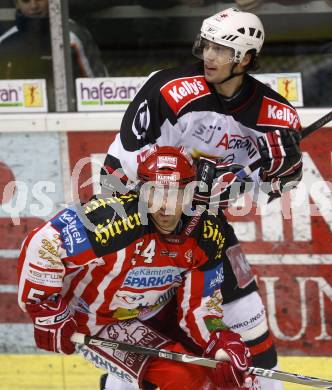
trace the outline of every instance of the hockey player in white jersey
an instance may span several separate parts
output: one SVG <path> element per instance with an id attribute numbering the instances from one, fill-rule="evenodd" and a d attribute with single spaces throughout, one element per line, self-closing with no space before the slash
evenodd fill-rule
<path id="1" fill-rule="evenodd" d="M 242 192 L 245 188 L 235 174 L 240 169 L 261 157 L 261 167 L 251 175 L 250 180 L 260 185 L 263 181 L 267 183 L 263 188 L 272 198 L 280 196 L 290 183 L 295 184 L 302 178 L 302 156 L 299 145 L 301 125 L 296 111 L 286 99 L 249 75 L 248 71 L 257 68 L 258 59 L 264 40 L 264 27 L 256 15 L 233 9 L 226 9 L 204 20 L 200 32 L 193 46 L 193 54 L 202 61 L 191 65 L 158 71 L 150 76 L 127 109 L 122 122 L 120 132 L 110 146 L 102 172 L 101 183 L 108 188 L 114 170 L 122 174 L 122 181 L 136 180 L 137 155 L 154 144 L 164 145 L 185 146 L 198 161 L 198 170 L 207 185 L 211 187 L 211 181 L 217 176 L 227 186 L 220 190 L 220 210 L 228 206 L 231 184 L 238 182 Z M 225 269 L 227 282 L 222 289 L 225 320 L 230 329 L 236 329 L 249 346 L 255 366 L 266 368 L 277 367 L 277 355 L 274 343 L 268 327 L 265 311 L 254 277 L 233 229 L 224 218 L 227 229 L 227 243 Z M 262 390 L 282 390 L 282 383 L 261 379 Z M 200 202 L 208 202 L 210 194 L 197 192 L 196 199 Z"/>

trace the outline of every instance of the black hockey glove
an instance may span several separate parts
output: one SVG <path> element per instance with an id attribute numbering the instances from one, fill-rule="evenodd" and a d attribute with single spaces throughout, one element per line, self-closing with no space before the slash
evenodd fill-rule
<path id="1" fill-rule="evenodd" d="M 128 181 L 128 177 L 126 176 L 119 160 L 111 155 L 107 155 L 104 164 L 101 168 L 100 173 L 100 182 L 102 194 L 106 196 L 112 196 L 112 194 L 125 194 L 131 190 L 127 187 Z"/>
<path id="2" fill-rule="evenodd" d="M 280 198 L 283 192 L 287 192 L 297 187 L 298 183 L 302 180 L 302 164 L 296 171 L 291 174 L 286 176 L 276 177 L 272 178 L 270 182 L 262 182 L 261 189 L 270 196 L 269 201 L 270 202 L 275 198 Z"/>
<path id="3" fill-rule="evenodd" d="M 282 192 L 285 192 L 295 188 L 302 177 L 302 154 L 299 147 L 301 137 L 299 133 L 292 129 L 282 129 L 269 132 L 258 138 L 258 146 L 261 157 L 262 163 L 259 174 L 263 182 L 261 186 L 262 190 L 270 195 L 271 198 L 280 197 Z"/>
<path id="4" fill-rule="evenodd" d="M 238 199 L 240 195 L 251 190 L 253 184 L 251 178 L 248 177 L 242 180 L 237 177 L 235 173 L 244 168 L 240 164 L 223 163 L 219 160 L 203 157 L 201 157 L 198 162 L 197 177 L 197 181 L 199 181 L 199 186 L 194 195 L 194 202 L 197 204 L 209 204 L 210 208 L 220 209 L 224 209 L 228 207 Z"/>

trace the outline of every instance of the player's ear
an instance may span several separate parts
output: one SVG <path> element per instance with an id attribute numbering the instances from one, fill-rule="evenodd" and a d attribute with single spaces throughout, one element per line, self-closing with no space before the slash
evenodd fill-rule
<path id="1" fill-rule="evenodd" d="M 243 67 L 247 67 L 250 62 L 251 62 L 253 54 L 251 53 L 246 53 L 243 59 L 240 64 Z"/>

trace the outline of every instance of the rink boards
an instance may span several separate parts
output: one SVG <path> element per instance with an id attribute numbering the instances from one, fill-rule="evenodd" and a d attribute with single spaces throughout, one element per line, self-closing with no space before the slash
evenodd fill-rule
<path id="1" fill-rule="evenodd" d="M 309 186 L 314 182 L 316 186 L 308 195 L 311 205 L 306 204 L 300 208 L 289 208 L 289 203 L 295 200 L 285 198 L 282 203 L 278 201 L 272 203 L 270 207 L 261 212 L 254 209 L 244 215 L 234 209 L 230 217 L 256 274 L 268 312 L 269 323 L 280 353 L 284 355 L 315 356 L 332 356 L 332 209 L 329 196 L 329 184 L 332 180 L 332 145 L 331 128 L 324 128 L 303 142 L 305 172 L 303 182 Z M 29 231 L 61 209 L 69 198 L 70 175 L 79 159 L 88 157 L 93 160 L 83 164 L 78 176 L 80 200 L 85 200 L 93 193 L 93 184 L 83 188 L 82 184 L 95 175 L 94 186 L 98 186 L 100 164 L 118 128 L 121 117 L 111 121 L 100 114 L 94 117 L 87 116 L 85 128 L 82 119 L 77 123 L 74 115 L 63 118 L 60 127 L 56 118 L 48 115 L 47 126 L 34 118 L 33 122 L 18 129 L 20 123 L 8 124 L 7 132 L 1 123 L 0 151 L 0 194 L 10 181 L 16 181 L 16 192 L 12 198 L 9 190 L 8 198 L 0 197 L 0 352 L 19 353 L 35 353 L 31 326 L 27 317 L 17 308 L 16 261 L 21 243 Z M 315 112 L 312 121 L 325 113 Z M 91 119 L 97 131 L 92 130 Z M 310 117 L 305 124 L 310 124 Z M 25 366 L 22 360 L 19 365 Z"/>
<path id="2" fill-rule="evenodd" d="M 330 197 L 332 139 L 330 129 L 324 128 L 304 142 L 304 174 L 303 183 L 309 186 L 313 183 L 317 186 L 307 196 L 312 204 L 290 209 L 287 197 L 281 202 L 277 200 L 261 213 L 254 209 L 244 215 L 236 215 L 236 210 L 230 216 L 249 260 L 253 266 L 267 309 L 270 326 L 280 352 L 285 355 L 329 356 L 332 350 L 332 205 Z M 77 182 L 80 200 L 85 200 L 92 194 L 93 186 L 79 187 L 94 175 L 95 188 L 99 181 L 100 164 L 115 133 L 86 131 L 66 133 L 51 132 L 37 133 L 4 133 L 0 139 L 0 149 L 4 155 L 0 165 L 3 189 L 7 181 L 17 180 L 18 188 L 16 198 L 10 199 L 0 207 L 0 352 L 23 353 L 34 352 L 31 328 L 28 318 L 17 306 L 16 261 L 21 243 L 28 232 L 62 207 L 65 201 L 66 181 L 80 158 L 91 157 L 93 162 L 87 161 L 79 171 Z M 238 324 L 239 331 L 244 324 Z"/>

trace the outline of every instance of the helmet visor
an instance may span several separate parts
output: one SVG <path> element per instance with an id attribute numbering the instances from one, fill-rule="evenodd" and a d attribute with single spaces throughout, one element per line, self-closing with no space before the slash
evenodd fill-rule
<path id="1" fill-rule="evenodd" d="M 196 38 L 193 47 L 192 54 L 196 57 L 204 61 L 209 59 L 213 59 L 217 60 L 220 65 L 235 62 L 235 51 L 233 48 L 215 43 L 205 38 L 202 38 L 200 34 Z"/>

